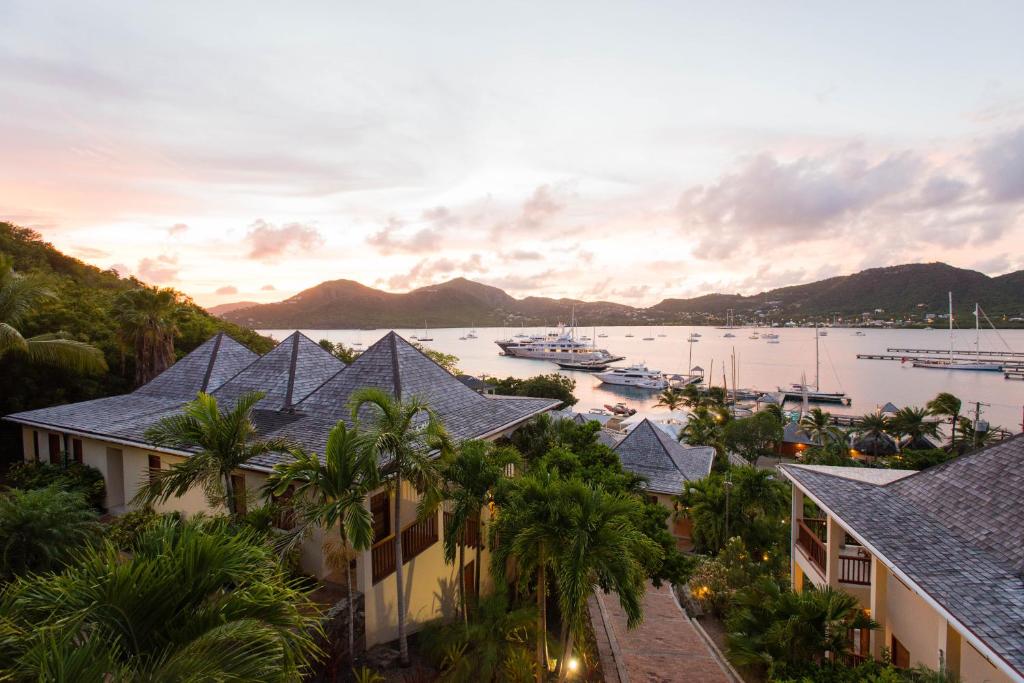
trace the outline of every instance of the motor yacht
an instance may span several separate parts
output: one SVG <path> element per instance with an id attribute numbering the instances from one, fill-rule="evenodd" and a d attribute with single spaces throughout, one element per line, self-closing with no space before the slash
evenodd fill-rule
<path id="1" fill-rule="evenodd" d="M 543 337 L 536 336 L 524 341 L 513 338 L 495 341 L 505 355 L 521 358 L 545 360 L 554 362 L 563 361 L 581 362 L 594 361 L 609 363 L 620 360 L 624 357 L 614 355 L 609 352 L 577 339 L 563 325 L 558 330 Z"/>
<path id="2" fill-rule="evenodd" d="M 665 389 L 668 385 L 668 381 L 660 371 L 648 369 L 645 364 L 636 364 L 628 367 L 617 367 L 596 375 L 602 382 L 607 384 L 636 387 L 655 390 Z"/>

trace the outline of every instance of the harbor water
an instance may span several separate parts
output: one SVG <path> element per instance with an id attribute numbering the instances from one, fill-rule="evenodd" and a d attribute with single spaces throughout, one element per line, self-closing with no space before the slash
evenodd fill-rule
<path id="1" fill-rule="evenodd" d="M 850 406 L 822 405 L 834 414 L 862 415 L 885 403 L 922 406 L 939 392 L 950 392 L 962 399 L 964 415 L 973 418 L 976 400 L 981 402 L 981 418 L 1014 432 L 1020 432 L 1024 405 L 1024 382 L 1004 379 L 1002 373 L 915 368 L 900 362 L 856 359 L 857 354 L 885 354 L 887 348 L 947 349 L 949 345 L 949 331 L 940 329 L 925 330 L 865 329 L 829 328 L 820 339 L 820 390 L 845 392 L 853 402 Z M 735 354 L 737 387 L 772 391 L 806 380 L 810 386 L 815 382 L 815 331 L 809 328 L 737 328 L 728 330 L 711 327 L 678 326 L 579 328 L 576 336 L 588 335 L 598 347 L 626 358 L 615 365 L 640 363 L 669 374 L 686 374 L 689 366 L 703 367 L 707 384 L 733 386 L 731 357 Z M 468 328 L 429 329 L 430 340 L 425 346 L 459 357 L 458 367 L 466 374 L 521 378 L 557 371 L 576 380 L 577 411 L 623 402 L 644 414 L 656 414 L 666 409 L 655 407 L 658 392 L 602 384 L 591 373 L 563 371 L 551 362 L 502 356 L 494 341 L 522 333 L 546 333 L 545 329 L 478 328 L 476 339 L 465 339 Z M 300 330 L 314 340 L 327 339 L 364 350 L 390 330 Z M 995 351 L 1024 351 L 1024 330 L 982 330 L 980 349 Z M 955 349 L 975 349 L 975 330 L 955 330 Z M 749 338 L 753 332 L 779 334 L 778 343 Z M 260 331 L 280 341 L 294 330 L 264 330 Z M 395 330 L 407 339 L 425 334 L 421 328 Z M 702 335 L 692 344 L 687 340 L 693 332 Z"/>

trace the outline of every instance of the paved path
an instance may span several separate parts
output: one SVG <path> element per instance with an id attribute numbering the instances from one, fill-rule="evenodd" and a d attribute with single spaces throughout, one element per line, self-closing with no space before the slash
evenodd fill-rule
<path id="1" fill-rule="evenodd" d="M 606 679 L 609 683 L 732 683 L 733 679 L 727 674 L 707 644 L 679 606 L 667 585 L 657 588 L 649 584 L 643 603 L 644 620 L 638 628 L 629 631 L 626 626 L 626 618 L 614 595 L 597 593 L 591 603 L 591 613 L 600 656 Z"/>

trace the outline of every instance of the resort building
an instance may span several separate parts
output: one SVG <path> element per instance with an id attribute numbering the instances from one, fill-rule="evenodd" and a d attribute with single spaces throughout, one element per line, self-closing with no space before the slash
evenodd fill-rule
<path id="1" fill-rule="evenodd" d="M 880 657 L 885 647 L 898 667 L 946 668 L 966 683 L 1024 681 L 1024 507 L 1024 436 L 1019 436 L 921 472 L 850 467 L 783 465 L 781 471 L 792 483 L 792 579 L 794 591 L 814 586 L 833 586 L 855 596 L 880 628 L 852 634 L 854 657 Z"/>
<path id="2" fill-rule="evenodd" d="M 557 400 L 482 395 L 469 388 L 392 331 L 346 366 L 305 335 L 296 332 L 261 358 L 225 334 L 217 334 L 146 385 L 129 394 L 13 414 L 5 418 L 21 425 L 25 460 L 59 463 L 74 460 L 100 469 L 106 481 L 108 510 L 115 514 L 126 511 L 151 471 L 168 468 L 190 456 L 190 452 L 156 447 L 146 441 L 145 431 L 162 418 L 176 414 L 201 391 L 212 394 L 223 408 L 232 406 L 244 393 L 257 390 L 266 393 L 254 410 L 254 421 L 262 437 L 283 436 L 312 452 L 323 453 L 329 431 L 340 420 L 352 424 L 349 401 L 354 391 L 373 386 L 405 400 L 414 395 L 426 400 L 455 440 L 495 439 L 509 434 L 526 421 L 559 405 Z M 457 569 L 444 563 L 440 535 L 443 531 L 443 509 L 423 520 L 416 520 L 417 493 L 407 486 L 398 494 L 403 496 L 403 519 L 391 520 L 395 492 L 379 490 L 368 503 L 375 520 L 376 544 L 356 559 L 356 584 L 365 601 L 365 642 L 367 647 L 397 638 L 397 625 L 393 546 L 396 532 L 402 533 L 407 591 L 407 617 L 412 627 L 439 615 L 456 613 Z M 247 492 L 239 504 L 258 497 L 269 471 L 287 455 L 273 454 L 251 460 L 234 474 L 236 490 Z M 324 555 L 321 538 L 310 538 L 303 547 L 302 568 L 318 577 L 343 583 L 342 572 L 332 568 Z M 156 507 L 161 510 L 188 514 L 213 511 L 199 488 Z M 464 578 L 469 586 L 476 567 L 469 566 Z M 372 409 L 366 408 L 361 420 L 373 419 Z"/>
<path id="3" fill-rule="evenodd" d="M 715 455 L 714 447 L 689 447 L 681 445 L 647 418 L 638 424 L 614 447 L 624 469 L 644 477 L 647 481 L 646 490 L 650 499 L 662 505 L 672 513 L 677 508 L 673 497 L 681 494 L 687 482 L 703 479 L 710 474 Z M 675 519 L 673 514 L 668 520 L 669 531 L 674 535 L 681 550 L 692 550 L 692 522 L 687 519 Z"/>

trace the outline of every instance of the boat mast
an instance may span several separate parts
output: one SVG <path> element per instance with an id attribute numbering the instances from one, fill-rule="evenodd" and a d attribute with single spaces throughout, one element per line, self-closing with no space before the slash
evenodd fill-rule
<path id="1" fill-rule="evenodd" d="M 979 310 L 979 306 L 977 302 L 976 302 L 974 311 L 974 315 L 976 320 L 976 340 L 975 344 L 976 348 L 976 355 L 980 362 L 980 331 Z"/>
<path id="2" fill-rule="evenodd" d="M 948 295 L 949 297 L 949 312 L 948 316 L 949 318 L 949 362 L 953 363 L 953 313 L 952 292 L 950 291 Z"/>
<path id="3" fill-rule="evenodd" d="M 820 391 L 820 367 L 819 344 L 818 325 L 815 319 L 814 329 L 815 339 L 816 363 L 815 386 L 816 391 Z"/>

